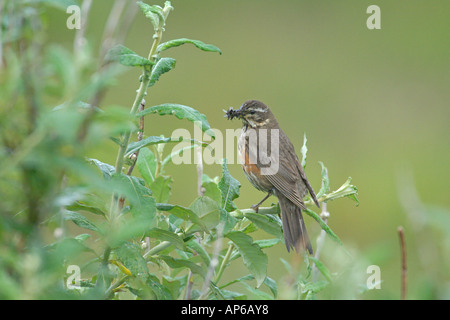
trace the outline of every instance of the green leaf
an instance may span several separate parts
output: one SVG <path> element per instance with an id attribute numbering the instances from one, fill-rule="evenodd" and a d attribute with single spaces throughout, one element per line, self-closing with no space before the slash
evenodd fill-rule
<path id="1" fill-rule="evenodd" d="M 223 226 L 223 233 L 226 233 L 234 228 L 235 225 L 237 224 L 238 220 L 229 213 L 229 212 L 222 208 L 220 208 L 220 222 Z"/>
<path id="2" fill-rule="evenodd" d="M 114 182 L 118 183 L 122 187 L 119 192 L 123 192 L 125 197 L 129 200 L 130 204 L 135 207 L 144 208 L 150 204 L 155 202 L 152 197 L 152 193 L 150 189 L 146 187 L 143 180 L 137 177 L 122 174 L 120 175 L 114 175 L 113 178 Z"/>
<path id="3" fill-rule="evenodd" d="M 171 138 L 169 136 L 169 138 L 158 136 L 151 136 L 136 142 L 131 142 L 128 146 L 127 150 L 126 151 L 126 156 L 136 152 L 142 148 L 146 147 L 147 146 L 162 143 L 176 142 Z M 179 143 L 179 140 L 175 141 Z"/>
<path id="4" fill-rule="evenodd" d="M 119 241 L 141 235 L 155 225 L 156 209 L 156 201 L 151 195 L 151 190 L 145 187 L 143 180 L 139 178 L 122 174 L 123 175 L 114 175 L 112 181 L 113 184 L 116 188 L 119 195 L 124 197 L 130 204 L 130 208 L 133 218 L 125 224 L 121 225 L 120 230 L 112 235 L 114 241 Z"/>
<path id="5" fill-rule="evenodd" d="M 269 288 L 272 293 L 274 298 L 276 298 L 278 293 L 277 283 L 271 278 L 267 276 L 264 281 L 264 284 Z"/>
<path id="6" fill-rule="evenodd" d="M 272 293 L 274 298 L 278 297 L 277 296 L 278 291 L 276 282 L 274 280 L 267 276 L 264 281 L 263 283 L 269 288 Z M 254 276 L 250 274 L 231 281 L 219 287 L 222 289 L 230 285 L 238 282 L 242 282 L 252 280 L 256 278 Z"/>
<path id="7" fill-rule="evenodd" d="M 173 181 L 172 177 L 168 176 L 159 175 L 155 180 L 149 187 L 152 191 L 153 192 L 153 196 L 158 203 L 164 203 L 168 202 L 170 197 L 171 191 L 171 185 Z"/>
<path id="8" fill-rule="evenodd" d="M 156 158 L 154 154 L 150 149 L 146 148 L 141 148 L 136 163 L 139 171 L 142 177 L 143 177 L 149 187 L 153 183 L 155 179 L 156 170 L 157 166 L 157 162 Z"/>
<path id="9" fill-rule="evenodd" d="M 66 209 L 73 211 L 85 211 L 93 213 L 97 215 L 101 215 L 104 216 L 106 215 L 104 211 L 101 209 L 97 207 L 88 205 L 81 202 L 77 202 L 65 207 L 68 208 Z"/>
<path id="10" fill-rule="evenodd" d="M 282 240 L 278 238 L 274 238 L 272 239 L 254 240 L 253 243 L 256 244 L 262 249 L 268 248 L 273 246 L 281 242 Z M 230 259 L 230 261 L 232 261 L 241 257 L 241 253 L 238 251 L 234 251 L 231 256 Z M 241 232 L 245 233 L 244 231 Z"/>
<path id="11" fill-rule="evenodd" d="M 95 131 L 95 135 L 93 135 L 99 142 L 103 139 L 107 137 L 109 138 L 119 136 L 128 131 L 135 131 L 137 127 L 137 122 L 135 117 L 127 110 L 121 106 L 112 105 L 107 107 L 103 110 L 101 112 L 97 112 L 92 120 L 93 126 L 95 123 L 95 129 L 90 129 Z M 119 146 L 121 143 L 119 141 Z"/>
<path id="12" fill-rule="evenodd" d="M 80 234 L 73 238 L 76 240 L 80 242 L 80 243 L 84 243 L 85 241 L 91 237 L 91 235 L 89 234 Z"/>
<path id="13" fill-rule="evenodd" d="M 117 248 L 114 249 L 114 252 L 117 256 L 120 261 L 131 273 L 134 277 L 138 277 L 142 279 L 147 278 L 148 272 L 147 263 L 143 257 L 140 248 L 136 245 L 129 242 L 125 242 Z"/>
<path id="14" fill-rule="evenodd" d="M 254 275 L 257 282 L 257 288 L 261 285 L 266 277 L 267 271 L 267 266 L 268 260 L 267 256 L 261 249 L 258 244 L 253 243 L 253 239 L 249 236 L 239 231 L 229 231 L 225 236 L 229 239 L 235 244 L 239 251 L 243 259 L 245 265 L 249 270 L 252 275 Z"/>
<path id="15" fill-rule="evenodd" d="M 327 281 L 331 283 L 332 282 L 331 275 L 331 274 L 327 267 L 319 260 L 311 256 L 308 256 L 308 259 L 314 262 L 315 265 L 320 272 L 326 279 Z"/>
<path id="16" fill-rule="evenodd" d="M 218 190 L 217 182 L 209 177 L 205 174 L 203 174 L 202 177 L 202 187 L 204 191 L 204 195 L 209 197 L 218 203 L 221 203 L 221 194 L 219 188 Z"/>
<path id="17" fill-rule="evenodd" d="M 150 66 L 154 64 L 153 62 L 145 58 L 140 56 L 136 53 L 130 49 L 122 45 L 117 45 L 109 50 L 105 58 L 106 62 L 118 62 L 125 66 Z"/>
<path id="18" fill-rule="evenodd" d="M 176 39 L 165 42 L 161 44 L 157 47 L 157 52 L 161 52 L 170 48 L 179 46 L 187 43 L 192 44 L 198 48 L 204 51 L 213 52 L 217 52 L 220 54 L 222 54 L 221 50 L 217 47 L 213 45 L 203 43 L 202 41 L 189 39 L 187 38 L 183 38 L 179 39 Z"/>
<path id="19" fill-rule="evenodd" d="M 173 300 L 174 298 L 171 293 L 170 290 L 163 284 L 162 286 L 159 280 L 155 275 L 151 274 L 149 274 L 146 281 L 146 285 L 152 290 L 155 295 L 157 300 Z M 143 299 L 148 299 L 150 298 L 144 296 Z"/>
<path id="20" fill-rule="evenodd" d="M 209 266 L 211 263 L 211 259 L 208 253 L 205 249 L 198 241 L 195 237 L 194 239 L 189 240 L 186 244 L 189 248 L 195 251 L 201 257 L 205 264 Z"/>
<path id="21" fill-rule="evenodd" d="M 220 299 L 225 300 L 247 300 L 247 295 L 243 294 L 244 293 L 236 292 L 222 289 L 218 289 L 220 290 L 219 294 L 216 292 L 219 290 L 213 290 L 213 292 L 217 298 L 219 299 L 219 297 L 217 297 L 220 294 Z M 211 282 L 211 286 L 212 288 L 212 284 Z M 216 289 L 217 287 L 213 288 Z"/>
<path id="22" fill-rule="evenodd" d="M 322 169 L 321 173 L 322 179 L 322 185 L 320 190 L 317 195 L 317 198 L 319 198 L 328 193 L 330 189 L 330 186 L 329 181 L 327 168 L 324 166 L 323 162 L 319 161 L 319 163 Z"/>
<path id="23" fill-rule="evenodd" d="M 180 206 L 179 205 L 165 204 L 158 203 L 157 206 L 158 210 L 163 211 L 169 212 L 171 214 L 185 221 L 190 221 L 201 227 L 202 231 L 209 232 L 204 224 L 201 220 L 191 209 Z"/>
<path id="24" fill-rule="evenodd" d="M 282 227 L 280 221 L 276 219 L 270 215 L 265 215 L 253 213 L 245 213 L 244 216 L 251 221 L 259 228 L 281 239 L 283 236 Z"/>
<path id="25" fill-rule="evenodd" d="M 291 264 L 284 259 L 282 258 L 280 258 L 280 260 L 288 273 L 291 275 L 294 273 L 292 269 L 292 268 Z"/>
<path id="26" fill-rule="evenodd" d="M 110 165 L 111 164 L 104 163 L 96 159 L 94 159 L 88 158 L 87 160 L 92 163 L 96 165 L 98 169 L 102 172 L 103 175 L 106 180 L 110 180 L 112 176 L 115 172 L 115 170 L 114 166 Z"/>
<path id="27" fill-rule="evenodd" d="M 194 273 L 199 275 L 204 278 L 206 274 L 205 270 L 200 266 L 191 261 L 184 259 L 179 259 L 164 255 L 159 255 L 158 258 L 163 260 L 169 267 L 174 268 L 188 268 Z"/>
<path id="28" fill-rule="evenodd" d="M 154 85 L 159 79 L 161 75 L 168 72 L 175 67 L 176 62 L 175 59 L 171 58 L 163 57 L 165 58 L 160 58 L 152 68 L 152 70 L 148 87 L 150 87 Z"/>
<path id="29" fill-rule="evenodd" d="M 281 239 L 279 238 L 275 238 L 273 239 L 269 239 L 255 240 L 254 243 L 258 244 L 262 250 L 263 249 L 268 248 L 273 246 L 281 242 Z"/>
<path id="30" fill-rule="evenodd" d="M 338 189 L 326 195 L 325 201 L 334 200 L 343 197 L 347 197 L 355 201 L 357 206 L 359 205 L 359 201 L 357 197 L 358 193 L 358 191 L 357 187 L 351 184 L 352 180 L 350 176 L 345 183 Z"/>
<path id="31" fill-rule="evenodd" d="M 202 196 L 195 199 L 193 203 L 190 205 L 190 209 L 196 213 L 200 218 L 202 222 L 203 222 L 207 229 L 212 229 L 216 227 L 220 220 L 220 208 L 216 202 L 210 198 L 206 196 Z"/>
<path id="32" fill-rule="evenodd" d="M 315 294 L 321 291 L 327 287 L 330 283 L 331 282 L 325 281 L 319 281 L 315 282 L 309 282 L 302 286 L 302 292 L 307 294 L 304 300 L 308 300 L 315 299 Z"/>
<path id="33" fill-rule="evenodd" d="M 158 228 L 153 228 L 146 232 L 147 237 L 148 236 L 162 241 L 168 241 L 178 249 L 185 251 L 186 250 L 186 246 L 182 238 L 176 234 L 172 232 Z"/>
<path id="34" fill-rule="evenodd" d="M 31 4 L 42 3 L 64 11 L 66 11 L 69 6 L 75 5 L 79 7 L 80 5 L 78 1 L 74 0 L 26 0 L 22 1 L 22 4 L 30 5 Z"/>
<path id="35" fill-rule="evenodd" d="M 222 208 L 229 212 L 233 211 L 238 208 L 236 206 L 233 202 L 233 200 L 239 197 L 239 190 L 241 186 L 238 180 L 232 177 L 228 170 L 227 165 L 227 161 L 228 160 L 224 159 L 222 167 L 222 177 L 218 184 L 218 187 L 221 193 L 222 199 L 221 204 L 222 202 Z"/>
<path id="36" fill-rule="evenodd" d="M 194 139 L 185 139 L 182 137 L 167 137 L 169 138 L 158 136 L 151 136 L 149 137 L 139 141 L 130 143 L 128 147 L 125 155 L 127 156 L 131 154 L 136 152 L 142 148 L 151 145 L 155 145 L 169 143 L 173 143 L 185 141 L 189 141 L 195 146 L 208 146 L 207 144 L 200 141 L 198 141 Z"/>
<path id="37" fill-rule="evenodd" d="M 70 90 L 75 86 L 76 70 L 75 64 L 73 62 L 74 57 L 65 49 L 60 46 L 51 45 L 45 50 L 48 50 L 46 54 L 46 61 L 42 62 L 46 65 L 48 75 L 46 78 L 47 80 L 45 84 L 47 91 L 61 98 L 68 97 L 70 94 Z M 53 110 L 57 110 L 61 108 L 68 107 L 79 103 L 81 105 L 88 105 L 87 108 L 91 108 L 89 104 L 80 101 L 76 102 L 73 101 L 69 102 L 67 101 L 62 104 L 54 108 Z"/>
<path id="38" fill-rule="evenodd" d="M 179 119 L 185 119 L 195 123 L 194 124 L 201 128 L 203 132 L 204 132 L 213 138 L 215 138 L 215 135 L 209 124 L 205 115 L 194 109 L 190 107 L 178 104 L 168 103 L 149 107 L 135 115 L 139 118 L 149 114 L 170 115 L 175 115 Z"/>
<path id="39" fill-rule="evenodd" d="M 220 289 L 224 288 L 232 284 L 243 281 L 247 281 L 255 279 L 256 278 L 252 275 L 250 274 L 245 276 L 232 280 L 229 282 L 225 284 L 220 286 Z"/>
<path id="40" fill-rule="evenodd" d="M 187 275 L 180 277 L 173 278 L 165 275 L 163 275 L 162 278 L 162 284 L 170 293 L 172 297 L 172 300 L 177 300 L 180 295 L 182 291 L 182 290 L 186 285 L 186 284 L 188 277 Z"/>
<path id="41" fill-rule="evenodd" d="M 102 232 L 100 230 L 95 224 L 79 213 L 78 212 L 70 211 L 66 210 L 64 213 L 64 219 L 67 220 L 74 222 L 79 227 L 98 232 Z"/>
<path id="42" fill-rule="evenodd" d="M 302 211 L 304 212 L 318 222 L 321 228 L 336 242 L 342 246 L 343 245 L 340 239 L 339 238 L 331 229 L 320 217 L 318 214 L 311 210 L 307 208 L 306 209 Z"/>
<path id="43" fill-rule="evenodd" d="M 149 5 L 141 1 L 137 2 L 137 3 L 144 14 L 152 23 L 154 30 L 157 30 L 164 26 L 165 20 L 163 14 L 162 8 L 160 6 L 154 5 Z"/>
<path id="44" fill-rule="evenodd" d="M 212 282 L 210 282 L 210 286 L 211 292 L 214 296 L 214 298 L 222 300 L 226 300 L 227 299 L 223 291 L 216 285 Z"/>
<path id="45" fill-rule="evenodd" d="M 256 296 L 256 299 L 265 300 L 273 300 L 273 297 L 269 295 L 269 294 L 258 289 L 252 287 L 246 283 L 244 282 L 240 282 L 245 288 L 255 296 Z"/>
<path id="46" fill-rule="evenodd" d="M 54 259 L 58 259 L 61 264 L 65 263 L 65 261 L 74 259 L 75 258 L 79 258 L 79 254 L 84 253 L 92 253 L 95 255 L 97 255 L 95 251 L 83 244 L 79 239 L 75 238 L 65 238 L 61 240 L 54 243 L 48 245 L 44 248 L 52 252 L 52 256 Z M 53 263 L 57 263 L 54 260 Z"/>
<path id="47" fill-rule="evenodd" d="M 189 150 L 198 147 L 198 145 L 196 144 L 191 144 L 189 145 L 184 147 L 176 150 L 174 151 L 164 159 L 161 163 L 161 170 L 163 170 L 168 163 L 171 162 L 173 157 L 179 155 L 181 156 L 186 150 Z"/>

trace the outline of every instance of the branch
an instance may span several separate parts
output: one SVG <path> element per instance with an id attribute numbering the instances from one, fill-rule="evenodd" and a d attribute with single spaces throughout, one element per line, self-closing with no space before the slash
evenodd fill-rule
<path id="1" fill-rule="evenodd" d="M 401 274 L 402 274 L 401 279 L 401 298 L 402 300 L 406 300 L 407 283 L 407 267 L 406 250 L 406 246 L 403 227 L 399 226 L 397 230 L 399 235 L 400 242 L 401 248 L 401 259 L 402 263 Z"/>
<path id="2" fill-rule="evenodd" d="M 317 245 L 315 254 L 314 258 L 318 260 L 319 260 L 320 256 L 321 250 L 323 246 L 326 234 L 326 232 L 322 229 L 317 239 Z M 320 216 L 325 223 L 327 223 L 327 221 L 330 215 L 328 211 L 327 210 L 327 203 L 323 202 L 321 206 L 322 210 Z M 314 264 L 312 274 L 312 278 L 313 282 L 316 282 L 318 277 L 318 269 L 315 263 Z"/>
<path id="3" fill-rule="evenodd" d="M 137 112 L 146 94 L 150 81 L 151 71 L 151 67 L 146 66 L 143 67 L 143 71 L 139 88 L 137 91 L 135 99 L 131 108 L 130 114 L 134 116 Z M 119 150 L 116 159 L 115 166 L 115 170 L 116 174 L 120 174 L 124 163 L 124 159 L 130 140 L 131 135 L 131 131 L 127 131 L 123 136 Z M 162 29 L 158 29 L 155 33 L 153 37 L 153 43 L 151 48 L 149 52 L 148 59 L 153 62 L 155 61 L 156 47 L 160 44 L 162 37 Z M 114 194 L 112 198 L 112 203 L 109 217 L 110 221 L 114 221 L 118 213 L 118 197 Z M 163 10 L 166 19 L 170 11 L 171 6 L 167 5 Z"/>
<path id="4" fill-rule="evenodd" d="M 204 189 L 202 186 L 203 165 L 202 158 L 202 150 L 201 146 L 196 148 L 197 172 L 197 187 L 199 197 L 204 195 Z M 193 287 L 194 283 L 192 270 L 189 270 L 188 281 L 185 298 L 187 299 L 185 300 L 190 300 Z"/>
<path id="5" fill-rule="evenodd" d="M 75 55 L 78 56 L 85 45 L 86 43 L 85 33 L 87 26 L 88 16 L 92 2 L 92 0 L 84 0 L 82 4 L 81 11 L 81 22 L 80 29 L 78 29 L 75 35 L 74 44 L 73 43 L 74 51 Z"/>
<path id="6" fill-rule="evenodd" d="M 129 167 L 127 173 L 128 176 L 130 176 L 136 164 L 139 153 L 140 150 L 138 150 L 129 156 L 132 162 L 132 163 Z M 144 117 L 141 117 L 140 120 L 139 130 L 137 136 L 137 141 L 141 141 L 143 137 L 144 127 Z M 122 196 L 119 200 L 119 209 L 120 211 L 123 207 L 125 200 Z M 145 107 L 145 100 L 143 99 L 139 107 L 139 111 L 143 111 Z"/>

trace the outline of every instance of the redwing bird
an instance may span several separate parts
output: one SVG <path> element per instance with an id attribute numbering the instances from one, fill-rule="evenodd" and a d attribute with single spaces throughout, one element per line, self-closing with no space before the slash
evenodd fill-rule
<path id="1" fill-rule="evenodd" d="M 257 100 L 248 100 L 238 110 L 228 109 L 225 116 L 230 120 L 234 118 L 242 119 L 243 123 L 241 134 L 238 140 L 238 150 L 243 170 L 247 178 L 255 188 L 268 193 L 258 204 L 251 206 L 257 211 L 259 206 L 272 194 L 278 198 L 280 208 L 285 244 L 289 252 L 292 247 L 298 252 L 302 249 L 306 249 L 311 254 L 313 252 L 303 219 L 301 210 L 306 209 L 303 199 L 309 192 L 316 205 L 320 208 L 317 198 L 306 176 L 293 147 L 292 143 L 280 127 L 269 107 Z"/>

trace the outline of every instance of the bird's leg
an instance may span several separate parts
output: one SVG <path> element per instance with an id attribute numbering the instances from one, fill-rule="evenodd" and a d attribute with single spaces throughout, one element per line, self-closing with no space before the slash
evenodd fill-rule
<path id="1" fill-rule="evenodd" d="M 258 212 L 259 206 L 266 200 L 271 196 L 272 192 L 270 190 L 267 195 L 258 203 L 256 205 L 252 205 L 251 207 L 257 214 Z"/>

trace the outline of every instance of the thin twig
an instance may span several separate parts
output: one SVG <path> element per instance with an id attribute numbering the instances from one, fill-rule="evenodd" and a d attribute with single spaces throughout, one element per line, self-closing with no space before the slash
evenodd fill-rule
<path id="1" fill-rule="evenodd" d="M 197 166 L 197 189 L 199 197 L 204 195 L 204 190 L 202 186 L 203 164 L 202 153 L 202 149 L 203 148 L 200 147 L 196 148 Z M 186 294 L 185 296 L 186 300 L 190 300 L 193 287 L 194 283 L 193 278 L 193 274 L 191 270 L 189 271 L 188 280 L 188 284 L 186 290 Z"/>
<path id="2" fill-rule="evenodd" d="M 137 140 L 138 142 L 142 140 L 144 135 L 144 128 L 145 124 L 144 117 L 141 117 L 140 119 L 139 130 L 137 136 Z M 131 157 L 132 163 L 129 168 L 127 172 L 127 175 L 131 175 L 132 172 L 136 164 L 139 153 L 139 151 L 138 149 Z M 145 108 L 145 101 L 144 98 L 141 102 L 139 109 L 139 112 L 144 110 Z"/>
<path id="3" fill-rule="evenodd" d="M 138 6 L 134 5 L 127 5 L 127 8 L 119 28 L 118 29 L 116 37 L 117 43 L 124 43 L 126 37 L 135 19 L 135 17 L 138 11 Z"/>
<path id="4" fill-rule="evenodd" d="M 326 236 L 326 232 L 322 229 L 317 239 L 317 245 L 315 254 L 314 259 L 319 260 L 322 247 L 323 247 L 325 238 Z M 320 216 L 326 224 L 330 214 L 327 210 L 327 203 L 323 202 L 321 206 L 321 211 L 322 209 Z M 316 266 L 314 262 L 312 274 L 312 278 L 313 282 L 317 281 L 318 275 L 319 274 L 317 266 Z"/>
<path id="5" fill-rule="evenodd" d="M 217 227 L 216 232 L 216 240 L 213 251 L 210 264 L 208 268 L 207 275 L 206 275 L 202 289 L 202 292 L 198 300 L 202 300 L 207 298 L 210 292 L 209 288 L 215 272 L 215 270 L 219 262 L 219 257 L 221 246 L 222 248 L 224 223 L 220 223 Z M 221 270 L 227 264 L 229 259 L 229 254 L 222 261 Z M 216 276 L 215 281 L 216 283 L 220 278 Z M 230 244 L 229 251 L 233 249 Z"/>
<path id="6" fill-rule="evenodd" d="M 194 283 L 193 278 L 193 274 L 191 270 L 189 272 L 188 278 L 188 282 L 186 288 L 186 292 L 185 299 L 187 300 L 191 300 L 191 295 Z"/>
<path id="7" fill-rule="evenodd" d="M 147 67 L 144 67 L 139 88 L 136 92 L 136 96 L 131 107 L 130 113 L 133 117 L 137 112 L 146 94 L 150 80 L 151 68 Z M 124 162 L 124 158 L 131 136 L 131 130 L 128 130 L 123 134 L 122 139 L 116 159 L 115 168 L 115 174 L 121 174 L 122 172 Z M 119 197 L 117 193 L 113 193 L 108 218 L 110 226 L 114 227 L 119 213 L 120 213 L 119 206 Z M 149 60 L 154 62 L 155 58 L 156 49 L 162 38 L 162 30 L 159 30 L 154 34 L 152 46 L 149 52 Z M 167 2 L 163 10 L 164 18 L 166 19 L 171 9 L 170 2 Z M 104 258 L 106 266 L 108 262 L 109 256 L 111 250 L 108 245 L 105 249 Z M 149 254 L 150 250 L 146 253 Z"/>
<path id="8" fill-rule="evenodd" d="M 439 260 L 439 252 L 429 236 L 426 221 L 426 214 L 427 210 L 425 205 L 422 201 L 415 185 L 413 174 L 412 170 L 406 166 L 400 169 L 397 176 L 397 183 L 398 197 L 403 210 L 406 214 L 411 230 L 414 234 L 414 239 L 418 253 L 418 259 L 423 270 L 428 274 L 434 274 L 433 263 Z"/>
<path id="9" fill-rule="evenodd" d="M 105 56 L 110 48 L 117 43 L 123 42 L 124 37 L 128 32 L 131 25 L 131 21 L 136 13 L 138 6 L 130 5 L 128 7 L 133 9 L 128 9 L 125 19 L 126 23 L 121 24 L 119 28 L 119 22 L 123 13 L 126 0 L 116 0 L 110 13 L 107 21 L 101 42 L 99 57 L 99 62 L 98 71 L 93 76 L 97 76 L 100 78 L 107 73 L 111 66 L 110 64 L 105 64 L 104 61 Z M 107 90 L 106 86 L 98 89 L 88 103 L 90 103 L 90 107 L 80 127 L 78 134 L 78 141 L 82 142 L 86 137 L 89 125 L 96 112 L 96 107 L 99 107 L 102 100 L 105 97 Z M 85 25 L 81 25 L 83 30 L 79 32 L 82 35 L 77 34 L 74 42 L 74 48 L 78 42 L 77 38 L 82 37 L 84 33 Z M 87 17 L 87 13 L 82 15 Z M 120 32 L 120 35 L 114 35 Z M 84 22 L 85 17 L 82 22 Z"/>
<path id="10" fill-rule="evenodd" d="M 92 2 L 92 0 L 84 0 L 81 7 L 81 16 L 80 27 L 76 32 L 73 47 L 74 45 L 74 51 L 75 55 L 79 55 L 86 42 L 85 33 L 87 26 L 88 16 Z"/>
<path id="11" fill-rule="evenodd" d="M 402 276 L 401 277 L 401 298 L 402 300 L 406 300 L 407 283 L 407 265 L 406 246 L 403 226 L 399 226 L 397 230 L 399 235 L 400 242 L 401 248 L 401 259 L 402 263 L 401 272 Z"/>
<path id="12" fill-rule="evenodd" d="M 103 61 L 104 57 L 110 48 L 112 48 L 116 44 L 115 42 L 116 40 L 114 36 L 119 25 L 119 22 L 122 16 L 123 11 L 126 4 L 126 0 L 115 0 L 115 1 L 109 15 L 107 20 L 102 38 L 101 48 L 100 49 L 100 61 Z M 138 7 L 136 6 L 130 6 L 133 7 Z"/>
<path id="13" fill-rule="evenodd" d="M 109 299 L 116 289 L 122 285 L 129 277 L 129 275 L 125 275 L 120 279 L 115 282 L 116 283 L 111 284 L 111 285 L 105 292 L 105 296 L 108 300 Z"/>
<path id="14" fill-rule="evenodd" d="M 218 282 L 220 279 L 222 275 L 234 249 L 234 244 L 232 243 L 230 243 L 226 253 L 223 260 L 216 277 L 214 282 Z"/>
<path id="15" fill-rule="evenodd" d="M 138 156 L 139 156 L 139 150 L 136 151 L 136 152 L 129 156 L 132 162 L 128 169 L 127 174 L 129 176 L 131 175 L 134 168 L 136 164 Z M 143 138 L 144 130 L 144 126 L 145 120 L 144 122 L 144 117 L 141 117 L 140 120 L 139 130 L 137 136 L 137 141 L 141 141 Z M 123 207 L 125 200 L 124 196 L 119 199 L 119 209 L 120 211 Z M 139 112 L 144 110 L 145 106 L 145 99 L 143 99 L 140 105 L 138 110 Z"/>
<path id="16" fill-rule="evenodd" d="M 200 147 L 198 147 L 196 148 L 197 172 L 197 187 L 199 197 L 204 195 L 204 189 L 202 186 L 203 167 L 202 150 L 204 150 Z"/>

